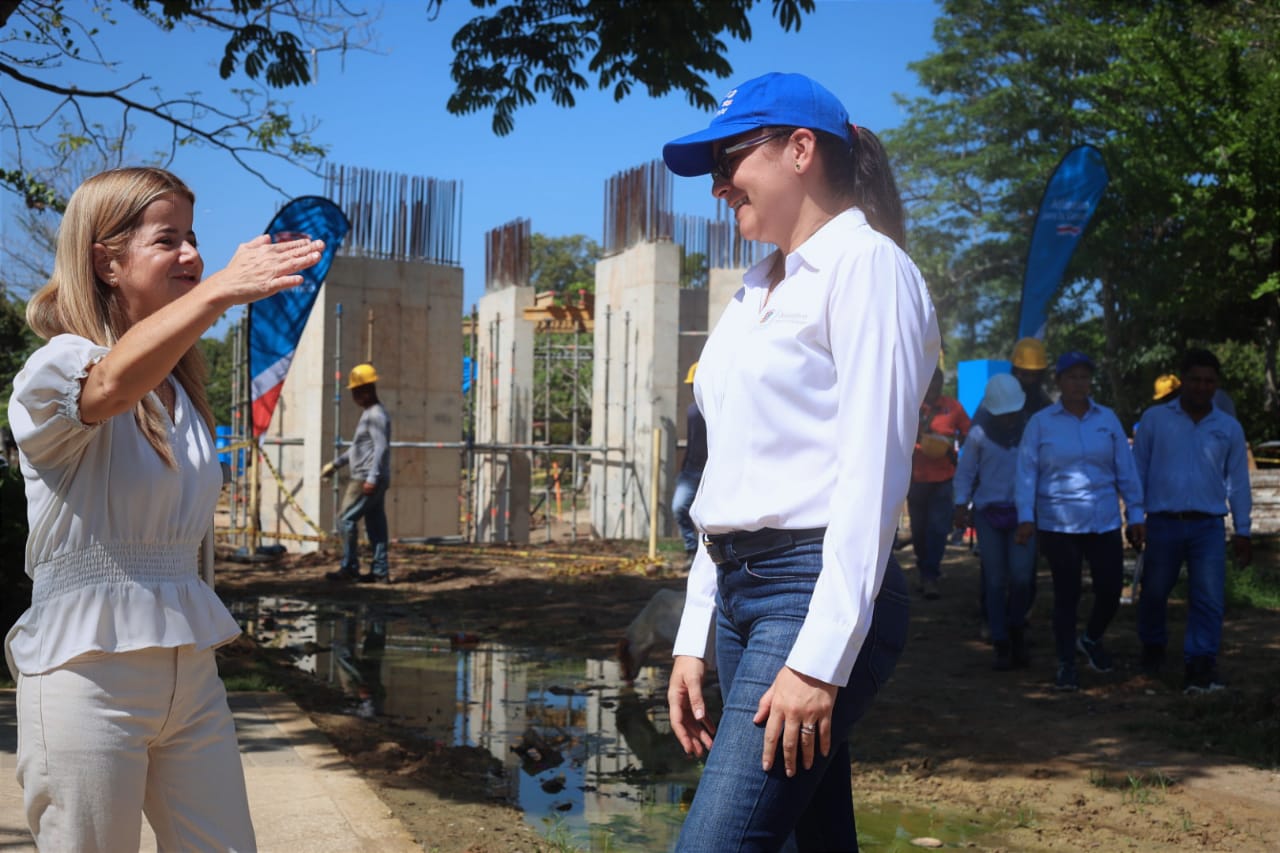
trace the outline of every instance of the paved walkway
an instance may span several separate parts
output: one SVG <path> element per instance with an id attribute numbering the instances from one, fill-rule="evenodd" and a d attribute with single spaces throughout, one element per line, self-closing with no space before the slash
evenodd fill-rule
<path id="1" fill-rule="evenodd" d="M 421 850 L 385 805 L 290 699 L 279 694 L 232 694 L 229 701 L 235 715 L 250 804 L 261 853 L 354 853 L 358 851 L 397 853 Z M 15 780 L 16 748 L 15 691 L 0 689 L 0 851 L 35 851 L 23 817 L 21 790 Z M 142 851 L 155 851 L 155 840 L 144 820 Z"/>

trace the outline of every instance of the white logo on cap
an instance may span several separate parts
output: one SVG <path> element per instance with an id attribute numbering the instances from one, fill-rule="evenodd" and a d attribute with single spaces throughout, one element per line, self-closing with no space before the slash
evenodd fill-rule
<path id="1" fill-rule="evenodd" d="M 731 89 L 726 95 L 724 99 L 721 103 L 721 107 L 716 114 L 718 116 L 723 115 L 732 104 L 738 89 Z"/>

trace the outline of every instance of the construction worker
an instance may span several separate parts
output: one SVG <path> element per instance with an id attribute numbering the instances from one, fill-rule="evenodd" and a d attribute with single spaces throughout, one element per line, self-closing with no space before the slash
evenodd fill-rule
<path id="1" fill-rule="evenodd" d="M 1044 388 L 1044 380 L 1049 366 L 1046 350 L 1042 341 L 1033 337 L 1024 337 L 1016 342 L 1012 355 L 1012 373 L 1018 380 L 1027 397 L 1022 410 L 1025 421 L 1033 414 L 1049 405 L 1051 401 Z"/>
<path id="2" fill-rule="evenodd" d="M 1179 395 L 1181 384 L 1180 376 L 1171 373 L 1159 376 L 1154 382 L 1153 402 L 1157 404 L 1170 402 Z"/>
<path id="3" fill-rule="evenodd" d="M 1179 397 L 1156 404 L 1143 413 L 1132 450 L 1147 505 L 1147 544 L 1138 611 L 1138 633 L 1143 646 L 1141 669 L 1154 676 L 1161 669 L 1169 636 L 1166 621 L 1167 601 L 1185 563 L 1187 567 L 1187 617 L 1183 645 L 1186 693 L 1217 691 L 1226 686 L 1217 669 L 1225 606 L 1226 553 L 1224 516 L 1229 508 L 1233 517 L 1234 565 L 1245 568 L 1251 561 L 1251 497 L 1245 436 L 1239 421 L 1218 409 L 1214 402 L 1221 371 L 1219 359 L 1206 349 L 1190 349 L 1184 354 Z"/>
<path id="4" fill-rule="evenodd" d="M 917 563 L 919 583 L 918 591 L 928 600 L 940 597 L 939 584 L 941 565 L 953 519 L 953 479 L 956 469 L 958 446 L 963 443 L 971 427 L 970 419 L 958 401 L 942 393 L 944 377 L 940 367 L 935 370 L 921 407 L 917 443 L 913 453 L 911 479 L 907 500 L 913 546 Z"/>
<path id="5" fill-rule="evenodd" d="M 1048 406 L 1052 402 L 1043 387 L 1049 364 L 1045 347 L 1040 339 L 1033 337 L 1023 337 L 1016 342 L 1011 355 L 1012 368 L 1011 373 L 1017 380 L 1025 395 L 1025 400 L 1019 413 L 1021 419 L 1016 429 L 1020 435 L 1032 415 Z M 983 403 L 974 414 L 973 426 L 981 427 L 985 432 L 1000 431 L 992 422 L 992 416 Z M 990 638 L 984 633 L 989 625 L 986 595 L 980 592 L 980 607 L 985 640 Z M 1027 605 L 1028 613 L 1036 598 L 1036 573 L 1033 569 Z M 980 563 L 979 591 L 986 589 L 985 570 Z"/>
<path id="6" fill-rule="evenodd" d="M 345 550 L 339 570 L 327 573 L 327 580 L 368 583 L 389 583 L 388 546 L 388 530 L 385 508 L 385 497 L 390 481 L 390 458 L 391 424 L 389 415 L 378 399 L 377 390 L 378 375 L 372 364 L 364 363 L 355 366 L 351 371 L 348 385 L 353 399 L 363 410 L 348 450 L 322 469 L 321 476 L 327 479 L 338 469 L 350 464 L 352 475 L 345 492 L 339 522 Z M 359 552 L 358 523 L 363 517 L 366 530 L 373 549 L 371 571 L 367 574 L 359 573 Z"/>
<path id="7" fill-rule="evenodd" d="M 672 498 L 672 510 L 682 537 L 686 554 L 685 569 L 691 568 L 699 545 L 698 531 L 689 513 L 698 489 L 707 457 L 707 439 L 706 422 L 695 400 L 687 409 L 687 437 L 685 453 Z M 689 368 L 685 381 L 688 386 L 693 384 L 698 364 L 694 362 Z"/>

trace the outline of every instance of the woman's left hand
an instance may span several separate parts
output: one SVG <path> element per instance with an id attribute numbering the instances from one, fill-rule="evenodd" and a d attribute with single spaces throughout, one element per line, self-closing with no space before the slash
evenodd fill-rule
<path id="1" fill-rule="evenodd" d="M 798 757 L 802 757 L 804 769 L 812 769 L 816 742 L 823 756 L 829 755 L 831 745 L 831 725 L 837 687 L 784 666 L 760 701 L 753 722 L 758 725 L 766 721 L 762 763 L 763 770 L 769 772 L 777 755 L 780 739 L 787 777 L 795 776 Z"/>

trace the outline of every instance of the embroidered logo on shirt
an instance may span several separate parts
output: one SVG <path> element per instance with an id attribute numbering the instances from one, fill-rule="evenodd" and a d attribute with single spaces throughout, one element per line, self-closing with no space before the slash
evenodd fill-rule
<path id="1" fill-rule="evenodd" d="M 777 309 L 770 309 L 761 315 L 758 322 L 762 326 L 778 323 L 801 325 L 809 321 L 808 315 L 797 312 L 787 312 Z"/>

